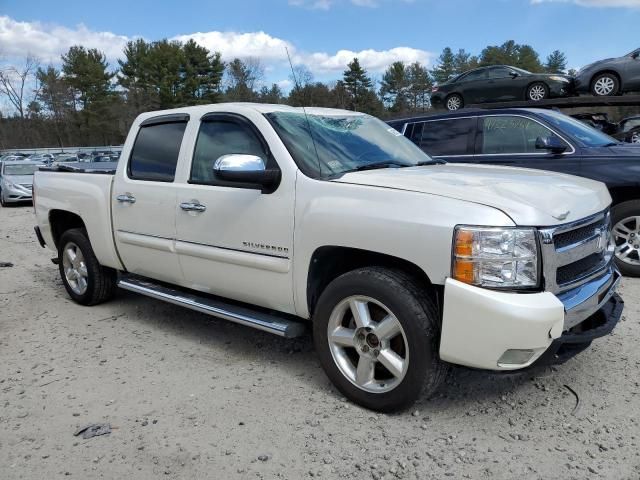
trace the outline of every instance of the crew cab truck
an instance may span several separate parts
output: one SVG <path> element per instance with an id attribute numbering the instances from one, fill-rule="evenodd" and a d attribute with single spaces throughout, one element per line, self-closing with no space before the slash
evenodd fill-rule
<path id="1" fill-rule="evenodd" d="M 325 372 L 346 397 L 372 410 L 391 411 L 406 407 L 422 393 L 431 395 L 445 377 L 449 363 L 497 371 L 522 369 L 550 355 L 576 352 L 613 329 L 621 315 L 622 301 L 615 291 L 620 277 L 614 264 L 609 209 L 611 198 L 603 183 L 561 174 L 496 166 L 454 165 L 431 159 L 405 137 L 374 117 L 349 111 L 251 104 L 218 104 L 141 114 L 133 124 L 116 169 L 67 164 L 36 173 L 34 189 L 38 239 L 56 252 L 61 278 L 70 297 L 81 305 L 93 305 L 110 299 L 118 287 L 287 337 L 302 335 L 306 324 L 312 325 L 315 347 Z"/>

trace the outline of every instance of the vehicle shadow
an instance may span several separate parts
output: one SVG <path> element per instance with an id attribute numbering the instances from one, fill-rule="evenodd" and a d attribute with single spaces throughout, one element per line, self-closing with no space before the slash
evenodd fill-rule
<path id="1" fill-rule="evenodd" d="M 343 398 L 325 376 L 315 353 L 310 329 L 304 336 L 294 339 L 286 339 L 181 307 L 151 299 L 127 291 L 119 291 L 116 303 L 122 321 L 143 323 L 171 336 L 175 335 L 215 350 L 233 351 L 233 355 L 249 363 L 263 361 L 268 358 L 272 368 L 284 369 L 291 376 L 313 388 L 328 391 L 338 399 Z M 531 383 L 531 379 L 543 377 L 552 374 L 549 366 L 538 366 L 520 372 L 496 373 L 461 367 L 452 367 L 446 381 L 432 398 L 421 398 L 415 406 L 425 412 L 435 412 L 447 409 L 457 404 L 462 408 L 467 405 L 485 401 L 500 401 L 503 396 Z"/>

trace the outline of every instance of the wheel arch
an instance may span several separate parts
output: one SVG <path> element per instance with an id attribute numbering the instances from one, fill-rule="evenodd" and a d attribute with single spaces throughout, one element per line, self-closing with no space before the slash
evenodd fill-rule
<path id="1" fill-rule="evenodd" d="M 312 255 L 310 260 L 307 277 L 307 305 L 309 313 L 312 319 L 317 302 L 324 289 L 336 278 L 343 274 L 358 268 L 375 266 L 401 270 L 408 274 L 433 292 L 435 303 L 439 305 L 440 294 L 438 288 L 433 284 L 425 271 L 414 263 L 394 256 L 373 251 L 341 246 L 323 246 L 316 249 Z"/>
<path id="2" fill-rule="evenodd" d="M 612 198 L 612 206 L 629 201 L 636 200 L 640 200 L 640 195 L 638 192 L 638 187 L 629 186 L 625 187 L 610 188 L 610 194 Z"/>
<path id="3" fill-rule="evenodd" d="M 77 228 L 86 228 L 85 223 L 79 215 L 65 210 L 60 210 L 54 209 L 49 212 L 49 223 L 51 228 L 51 232 L 56 248 L 63 233 L 70 229 Z"/>

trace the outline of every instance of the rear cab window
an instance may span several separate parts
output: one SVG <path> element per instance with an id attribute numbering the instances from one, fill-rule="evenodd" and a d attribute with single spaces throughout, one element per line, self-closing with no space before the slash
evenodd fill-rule
<path id="1" fill-rule="evenodd" d="M 135 180 L 139 180 L 163 182 L 174 182 L 176 167 L 185 130 L 189 119 L 188 115 L 177 114 L 151 118 L 142 122 L 131 153 L 127 170 L 128 178 Z"/>

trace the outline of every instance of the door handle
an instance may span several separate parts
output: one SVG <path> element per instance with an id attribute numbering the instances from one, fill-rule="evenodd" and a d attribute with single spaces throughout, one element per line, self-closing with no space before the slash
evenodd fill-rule
<path id="1" fill-rule="evenodd" d="M 133 195 L 129 194 L 121 194 L 116 197 L 116 201 L 123 203 L 128 203 L 133 204 L 136 202 L 136 198 Z"/>
<path id="2" fill-rule="evenodd" d="M 180 208 L 185 211 L 188 211 L 203 212 L 206 210 L 206 206 L 201 204 L 197 202 L 182 202 L 184 203 L 180 203 Z"/>

